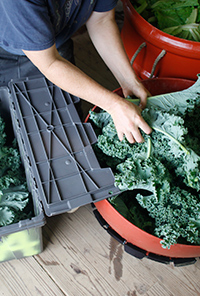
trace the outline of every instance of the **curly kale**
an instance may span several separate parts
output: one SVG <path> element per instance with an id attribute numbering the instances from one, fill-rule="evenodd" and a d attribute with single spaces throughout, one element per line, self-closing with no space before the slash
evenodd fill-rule
<path id="1" fill-rule="evenodd" d="M 194 151 L 198 154 L 200 150 L 200 140 L 199 142 L 200 136 L 199 122 L 200 114 L 200 109 L 199 104 L 196 104 L 196 107 L 186 114 L 184 116 L 185 127 L 187 128 L 188 132 L 185 136 L 184 138 L 186 145 L 187 146 L 192 147 Z M 200 97 L 200 94 L 199 95 Z"/>
<path id="2" fill-rule="evenodd" d="M 118 173 L 115 174 L 115 184 L 120 190 L 125 191 L 123 190 L 143 189 L 147 190 L 153 193 L 159 201 L 160 191 L 169 192 L 171 176 L 165 166 L 158 160 L 156 158 L 150 157 L 147 159 L 133 158 L 132 156 L 131 158 L 127 158 L 125 162 L 118 165 L 117 168 Z"/>
<path id="3" fill-rule="evenodd" d="M 138 207 L 138 202 L 135 197 L 137 196 L 138 192 L 141 192 L 141 190 L 136 190 L 132 191 L 125 191 L 120 194 L 117 196 L 111 197 L 109 200 L 116 210 L 129 221 L 133 223 L 136 226 L 148 232 L 153 232 L 155 227 L 155 223 L 153 219 L 149 216 L 147 210 L 141 207 Z M 145 190 L 143 193 L 144 196 L 149 196 L 150 192 Z"/>
<path id="4" fill-rule="evenodd" d="M 140 223 L 136 220 L 138 208 L 135 201 L 144 209 L 149 213 L 149 218 L 146 219 L 147 225 L 150 218 L 154 220 L 154 231 L 151 226 L 148 230 L 160 238 L 163 247 L 168 249 L 172 245 L 178 242 L 200 244 L 200 154 L 199 150 L 200 144 L 199 132 L 200 118 L 200 76 L 197 81 L 192 87 L 182 91 L 148 98 L 147 107 L 142 113 L 145 120 L 152 127 L 153 131 L 150 135 L 146 135 L 141 131 L 145 141 L 141 143 L 130 144 L 125 138 L 120 142 L 112 119 L 106 112 L 102 111 L 98 114 L 92 113 L 92 121 L 97 116 L 99 127 L 101 130 L 96 145 L 103 155 L 107 155 L 109 161 L 107 165 L 111 163 L 116 164 L 113 170 L 115 178 L 115 185 L 124 193 L 128 191 L 133 194 L 132 203 L 127 205 L 127 198 L 125 203 L 121 194 L 115 197 L 108 199 L 118 211 L 133 223 L 134 219 L 141 229 L 145 228 L 145 219 L 140 219 Z M 133 100 L 136 104 L 139 100 Z M 105 117 L 107 122 L 103 122 Z M 194 127 L 199 127 L 195 131 Z"/>
<path id="5" fill-rule="evenodd" d="M 98 138 L 98 147 L 106 154 L 110 156 L 119 158 L 120 159 L 125 159 L 128 154 L 130 153 L 131 149 L 131 148 L 127 140 L 125 138 L 121 143 L 118 139 L 118 135 L 117 137 L 115 126 L 112 120 L 107 124 L 107 126 L 103 127 L 101 136 L 100 134 Z M 109 142 L 109 146 L 108 144 Z"/>
<path id="6" fill-rule="evenodd" d="M 16 141 L 14 140 L 11 146 L 8 146 L 6 141 L 7 137 L 4 131 L 5 125 L 3 120 L 0 116 L 0 226 L 4 226 L 13 223 L 17 222 L 16 216 L 20 219 L 21 216 L 25 217 L 23 212 L 22 212 L 29 202 L 29 193 L 27 189 L 26 183 L 26 179 L 24 170 L 22 166 L 20 155 L 18 149 L 16 145 Z"/>
<path id="7" fill-rule="evenodd" d="M 154 148 L 154 156 L 158 158 L 160 161 L 168 163 L 168 168 L 173 169 L 176 175 L 181 177 L 186 184 L 190 187 L 195 188 L 198 192 L 200 189 L 200 156 L 195 153 L 189 143 L 187 147 L 183 137 L 189 132 L 185 127 L 185 123 L 183 118 L 177 115 L 171 114 L 167 112 L 151 108 L 143 111 L 143 117 L 156 132 L 152 133 L 152 144 Z M 159 147 L 155 147 L 159 145 Z"/>
<path id="8" fill-rule="evenodd" d="M 144 196 L 140 194 L 137 195 L 136 198 L 142 207 L 148 210 L 150 217 L 155 218 L 155 225 L 154 234 L 163 239 L 162 243 L 163 247 L 168 248 L 173 244 L 176 244 L 180 238 L 184 238 L 191 243 L 200 244 L 200 225 L 198 225 L 200 209 L 200 201 L 199 197 L 185 190 L 178 187 L 174 184 L 169 192 L 160 192 L 160 196 L 159 201 L 153 194 L 148 196 Z"/>

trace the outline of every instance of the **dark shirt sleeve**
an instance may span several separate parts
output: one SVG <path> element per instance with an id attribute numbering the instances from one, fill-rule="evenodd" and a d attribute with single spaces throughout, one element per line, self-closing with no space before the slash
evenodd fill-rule
<path id="1" fill-rule="evenodd" d="M 110 10 L 114 8 L 117 4 L 117 0 L 98 0 L 95 6 L 95 7 L 94 11 L 101 12 L 109 11 Z"/>
<path id="2" fill-rule="evenodd" d="M 55 43 L 59 46 L 70 37 L 72 33 L 76 31 L 87 19 L 92 11 L 93 10 L 100 12 L 108 11 L 112 9 L 116 6 L 117 0 L 97 0 L 93 2 L 90 0 L 85 0 L 81 2 L 71 1 L 71 5 L 70 8 L 67 0 L 7 0 L 2 0 L 0 3 L 0 47 L 14 54 L 23 55 L 23 50 L 43 50 L 49 48 Z"/>
<path id="3" fill-rule="evenodd" d="M 0 23 L 1 33 L 0 40 L 0 44 L 5 50 L 7 46 L 10 51 L 14 51 L 23 49 L 26 50 L 42 50 L 48 48 L 54 44 L 55 38 L 53 29 L 48 13 L 48 9 L 43 0 L 34 1 L 28 0 L 8 0 L 4 1 L 0 1 L 0 8 L 1 12 Z"/>

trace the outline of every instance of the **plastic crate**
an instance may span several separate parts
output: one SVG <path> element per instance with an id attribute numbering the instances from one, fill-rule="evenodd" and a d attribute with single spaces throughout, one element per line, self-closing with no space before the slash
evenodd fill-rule
<path id="1" fill-rule="evenodd" d="M 1 262 L 13 259 L 19 259 L 24 257 L 29 256 L 35 255 L 42 252 L 43 248 L 42 231 L 42 227 L 45 223 L 45 219 L 42 207 L 39 201 L 38 192 L 34 186 L 32 186 L 32 193 L 34 212 L 34 217 L 6 226 L 0 227 L 0 262 Z M 0 87 L 0 114 L 4 121 L 6 125 L 6 133 L 12 141 L 14 135 L 11 120 L 9 106 L 9 98 L 10 96 L 9 89 L 5 87 Z"/>
<path id="2" fill-rule="evenodd" d="M 101 168 L 91 145 L 97 141 L 97 139 L 90 123 L 82 123 L 80 119 L 75 105 L 80 99 L 69 94 L 63 91 L 43 77 L 13 81 L 9 85 L 11 91 L 10 102 L 10 107 L 14 129 L 26 170 L 28 183 L 33 184 L 37 189 L 46 215 L 50 216 L 66 212 L 83 205 L 101 200 L 118 193 L 119 189 L 114 186 L 114 176 L 110 168 Z M 30 189 L 32 192 L 32 185 Z"/>
<path id="3" fill-rule="evenodd" d="M 0 88 L 0 107 L 1 113 L 5 119 L 7 126 L 9 125 L 9 133 L 16 137 L 17 139 L 22 160 L 25 170 L 28 188 L 32 195 L 35 217 L 23 221 L 0 228 L 0 262 L 6 261 L 12 259 L 17 259 L 38 254 L 43 251 L 42 227 L 46 222 L 45 215 L 50 216 L 66 212 L 74 208 L 90 203 L 96 202 L 118 193 L 119 189 L 114 186 L 114 177 L 111 168 L 101 168 L 93 151 L 92 144 L 96 142 L 96 136 L 90 123 L 82 123 L 78 113 L 80 99 L 65 92 L 43 77 L 37 77 L 30 79 L 27 78 L 9 82 L 9 88 Z"/>

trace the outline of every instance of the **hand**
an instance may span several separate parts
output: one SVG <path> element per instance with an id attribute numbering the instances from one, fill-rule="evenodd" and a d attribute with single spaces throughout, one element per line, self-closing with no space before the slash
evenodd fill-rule
<path id="1" fill-rule="evenodd" d="M 113 119 L 118 135 L 120 141 L 122 141 L 124 136 L 125 136 L 130 143 L 139 142 L 143 142 L 144 140 L 141 134 L 139 129 L 143 130 L 146 134 L 151 134 L 152 130 L 142 117 L 141 114 L 142 109 L 138 106 L 122 98 L 119 98 L 119 99 L 115 104 L 111 106 L 111 108 L 109 112 L 111 115 Z"/>
<path id="2" fill-rule="evenodd" d="M 122 85 L 122 89 L 124 97 L 125 97 L 129 96 L 134 95 L 141 100 L 140 101 L 139 107 L 142 109 L 144 109 L 146 105 L 147 99 L 148 96 L 152 96 L 151 95 L 149 92 L 135 76 L 135 79 L 131 82 L 130 86 L 128 85 L 127 85 L 123 87 Z"/>

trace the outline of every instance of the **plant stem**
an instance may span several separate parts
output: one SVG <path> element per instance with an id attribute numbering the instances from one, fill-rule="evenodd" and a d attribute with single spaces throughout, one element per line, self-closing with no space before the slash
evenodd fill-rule
<path id="1" fill-rule="evenodd" d="M 168 137 L 178 145 L 180 146 L 183 151 L 187 154 L 191 153 L 179 142 L 179 141 L 168 133 L 161 129 L 154 127 L 151 128 L 157 131 L 162 133 Z"/>
<path id="2" fill-rule="evenodd" d="M 151 144 L 151 140 L 149 136 L 148 138 L 147 142 L 148 140 L 147 147 L 147 159 L 150 157 L 151 153 L 151 147 L 152 149 Z"/>

